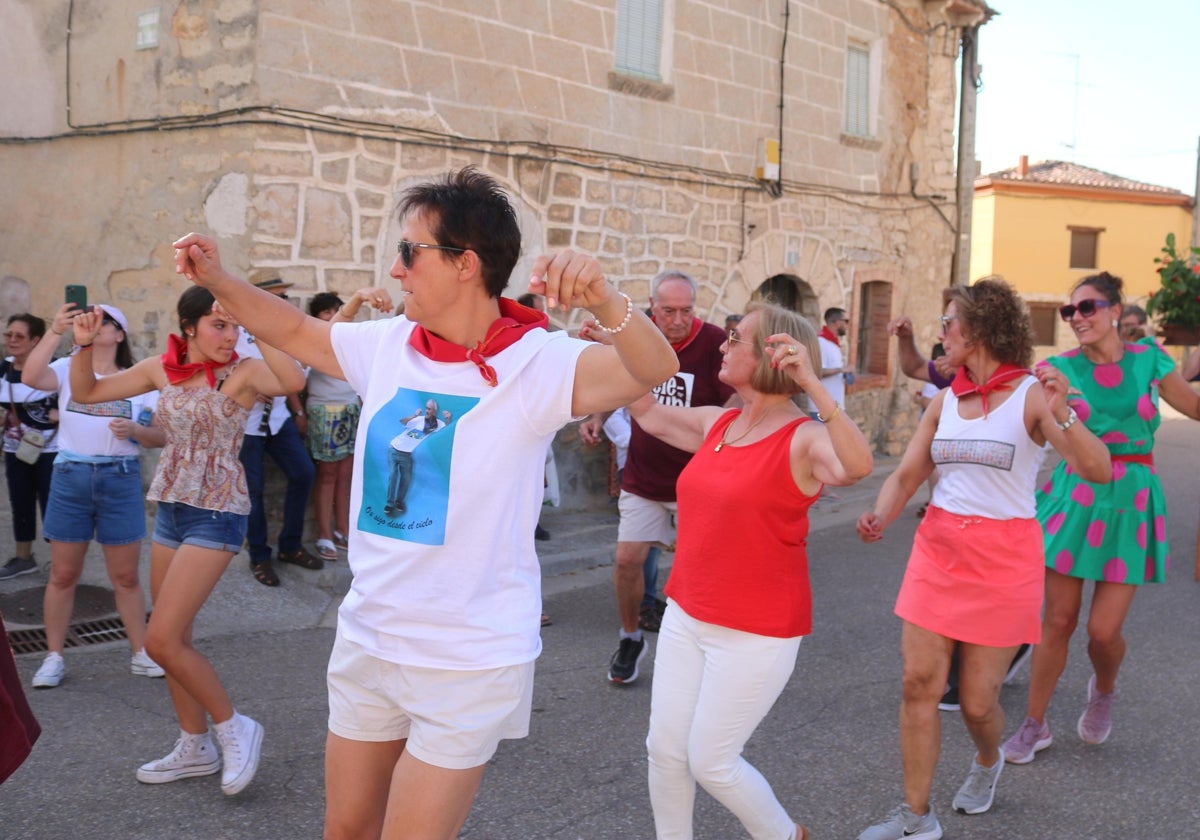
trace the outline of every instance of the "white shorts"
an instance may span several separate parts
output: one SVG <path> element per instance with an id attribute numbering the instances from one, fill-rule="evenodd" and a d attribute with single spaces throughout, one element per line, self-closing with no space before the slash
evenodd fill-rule
<path id="1" fill-rule="evenodd" d="M 444 769 L 468 769 L 485 764 L 495 753 L 500 740 L 527 737 L 529 728 L 535 665 L 534 661 L 493 669 L 460 671 L 399 665 L 375 657 L 358 644 L 343 638 L 339 629 L 332 649 L 327 672 L 330 732 L 348 740 L 377 742 L 407 739 L 406 749 L 417 759 Z"/>
<path id="2" fill-rule="evenodd" d="M 669 551 L 674 551 L 676 536 L 676 502 L 663 502 L 650 500 L 622 490 L 618 498 L 619 521 L 617 542 L 644 542 L 655 543 Z"/>

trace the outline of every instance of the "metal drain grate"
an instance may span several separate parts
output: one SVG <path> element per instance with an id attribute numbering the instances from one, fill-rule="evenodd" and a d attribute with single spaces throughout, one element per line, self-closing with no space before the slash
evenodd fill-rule
<path id="1" fill-rule="evenodd" d="M 68 629 L 64 647 L 70 648 L 124 640 L 128 637 L 122 621 L 118 616 L 73 624 Z M 8 641 L 15 654 L 44 652 L 48 650 L 45 628 L 35 628 L 24 630 L 12 630 L 7 633 Z"/>

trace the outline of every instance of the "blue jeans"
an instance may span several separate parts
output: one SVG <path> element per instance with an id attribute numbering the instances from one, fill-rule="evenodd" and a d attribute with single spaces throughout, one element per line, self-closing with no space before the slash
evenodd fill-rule
<path id="1" fill-rule="evenodd" d="M 42 528 L 47 539 L 67 543 L 87 543 L 93 539 L 104 546 L 119 546 L 139 542 L 145 537 L 145 497 L 138 458 L 134 456 L 114 457 L 102 462 L 93 462 L 70 460 L 64 455 L 55 459 L 49 500 Z"/>
<path id="2" fill-rule="evenodd" d="M 239 457 L 245 471 L 251 507 L 248 519 L 246 537 L 250 562 L 257 563 L 271 559 L 263 497 L 265 482 L 265 458 L 268 454 L 286 477 L 287 485 L 283 508 L 283 520 L 279 535 L 278 552 L 294 552 L 300 550 L 307 504 L 315 476 L 315 467 L 293 420 L 290 416 L 277 433 L 264 436 L 245 434 Z"/>
<path id="3" fill-rule="evenodd" d="M 643 607 L 653 605 L 657 599 L 658 593 L 657 587 L 658 565 L 660 550 L 657 545 L 652 545 L 649 550 L 643 567 L 644 591 L 642 602 Z"/>

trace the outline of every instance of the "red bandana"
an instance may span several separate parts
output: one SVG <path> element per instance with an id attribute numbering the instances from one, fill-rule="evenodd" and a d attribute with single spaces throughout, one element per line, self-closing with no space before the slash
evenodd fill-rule
<path id="1" fill-rule="evenodd" d="M 988 410 L 987 397 L 991 392 L 1007 390 L 1012 387 L 1009 382 L 1017 377 L 1032 373 L 1027 369 L 1006 363 L 1000 365 L 987 381 L 981 385 L 977 385 L 970 379 L 969 374 L 965 366 L 959 368 L 951 384 L 952 391 L 959 399 L 977 393 L 981 396 L 983 408 L 983 415 L 986 420 Z"/>
<path id="2" fill-rule="evenodd" d="M 840 344 L 840 337 L 830 329 L 828 325 L 823 325 L 819 333 L 819 336 L 824 338 L 835 344 Z"/>
<path id="3" fill-rule="evenodd" d="M 494 388 L 498 383 L 496 371 L 484 361 L 514 344 L 531 329 L 548 327 L 548 318 L 546 314 L 504 298 L 499 298 L 499 307 L 501 316 L 490 325 L 486 337 L 471 349 L 445 340 L 418 324 L 410 336 L 409 343 L 418 353 L 432 360 L 442 362 L 456 362 L 469 361 L 476 365 L 485 381 Z"/>
<path id="4" fill-rule="evenodd" d="M 200 370 L 204 371 L 210 387 L 216 387 L 216 383 L 214 371 L 231 364 L 238 358 L 237 352 L 233 353 L 227 362 L 219 363 L 212 360 L 208 360 L 201 363 L 190 363 L 186 361 L 187 355 L 187 345 L 185 340 L 178 335 L 172 334 L 168 336 L 168 350 L 159 357 L 170 384 L 177 384 L 190 378 Z"/>

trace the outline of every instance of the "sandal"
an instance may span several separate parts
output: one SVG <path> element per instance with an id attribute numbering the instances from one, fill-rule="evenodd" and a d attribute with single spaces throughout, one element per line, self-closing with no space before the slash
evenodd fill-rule
<path id="1" fill-rule="evenodd" d="M 333 541 L 336 547 L 344 550 L 348 548 L 348 539 L 344 534 L 334 529 L 333 534 Z"/>
<path id="2" fill-rule="evenodd" d="M 293 564 L 309 570 L 318 570 L 322 569 L 324 565 L 324 561 L 318 557 L 309 554 L 302 549 L 291 552 L 279 552 L 277 556 L 281 562 Z"/>
<path id="3" fill-rule="evenodd" d="M 553 623 L 551 617 L 546 613 L 541 613 L 540 623 L 542 627 L 550 626 Z"/>
<path id="4" fill-rule="evenodd" d="M 253 562 L 249 565 L 256 580 L 264 585 L 271 587 L 279 587 L 280 581 L 273 568 L 271 560 L 269 559 L 260 562 Z"/>
<path id="5" fill-rule="evenodd" d="M 318 539 L 315 544 L 317 552 L 320 558 L 326 561 L 333 562 L 337 560 L 338 554 L 335 544 L 330 539 Z"/>
<path id="6" fill-rule="evenodd" d="M 916 512 L 916 518 L 923 518 L 927 511 L 928 503 L 920 505 Z"/>

